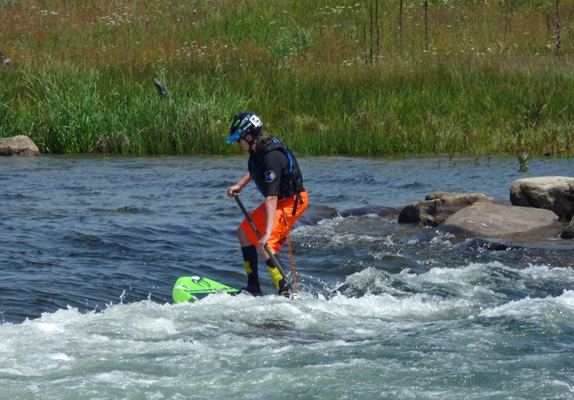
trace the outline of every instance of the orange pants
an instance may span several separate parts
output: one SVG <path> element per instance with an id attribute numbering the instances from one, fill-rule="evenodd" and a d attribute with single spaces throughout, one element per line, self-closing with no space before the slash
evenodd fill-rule
<path id="1" fill-rule="evenodd" d="M 293 213 L 295 197 L 278 200 L 273 228 L 270 239 L 268 243 L 269 248 L 277 254 L 285 242 L 293 225 L 303 213 L 306 209 L 308 204 L 308 197 L 307 192 L 301 192 L 300 194 L 304 204 L 298 203 L 295 216 Z M 265 232 L 266 218 L 265 205 L 264 201 L 259 207 L 250 213 L 251 218 L 262 236 Z M 257 247 L 259 240 L 246 218 L 240 227 L 247 233 L 252 243 Z"/>

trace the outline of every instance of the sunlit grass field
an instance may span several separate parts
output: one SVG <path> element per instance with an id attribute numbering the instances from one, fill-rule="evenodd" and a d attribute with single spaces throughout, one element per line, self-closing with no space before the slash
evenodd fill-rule
<path id="1" fill-rule="evenodd" d="M 9 66 L 0 66 L 0 137 L 29 135 L 44 153 L 105 152 L 131 154 L 224 154 L 240 151 L 226 143 L 232 116 L 247 109 L 260 115 L 266 131 L 282 139 L 297 153 L 319 155 L 348 154 L 358 155 L 439 153 L 476 155 L 515 154 L 571 156 L 574 139 L 574 0 L 523 0 L 429 0 L 427 7 L 424 0 L 353 1 L 235 0 L 82 0 L 1 0 L 0 5 L 0 51 L 11 60 Z M 160 95 L 153 81 L 158 78 L 170 91 L 169 100 Z"/>

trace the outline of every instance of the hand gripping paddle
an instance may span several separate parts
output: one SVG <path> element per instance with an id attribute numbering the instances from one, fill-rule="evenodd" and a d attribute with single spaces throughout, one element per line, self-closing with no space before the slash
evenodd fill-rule
<path id="1" fill-rule="evenodd" d="M 263 247 L 269 256 L 274 266 L 278 269 L 282 276 L 286 279 L 289 284 L 291 288 L 292 294 L 292 299 L 301 299 L 300 295 L 299 295 L 297 290 L 285 273 L 281 265 L 277 259 L 275 255 L 268 246 L 267 244 Z M 235 199 L 242 212 L 249 223 L 254 232 L 260 240 L 262 237 L 254 223 L 249 214 L 243 205 L 239 198 L 238 193 L 233 193 Z"/>

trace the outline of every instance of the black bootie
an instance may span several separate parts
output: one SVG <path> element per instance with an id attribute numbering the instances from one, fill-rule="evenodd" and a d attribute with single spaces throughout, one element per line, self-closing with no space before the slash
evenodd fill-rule
<path id="1" fill-rule="evenodd" d="M 254 295 L 262 295 L 259 279 L 258 272 L 258 255 L 256 247 L 253 245 L 249 245 L 251 246 L 241 247 L 244 261 L 244 263 L 247 275 L 247 286 L 244 290 Z"/>
<path id="2" fill-rule="evenodd" d="M 289 292 L 290 288 L 289 284 L 287 282 L 286 277 L 282 275 L 279 269 L 273 265 L 270 257 L 266 262 L 269 272 L 275 285 L 279 295 L 289 298 L 290 296 Z M 283 264 L 277 259 L 283 269 L 284 270 Z"/>

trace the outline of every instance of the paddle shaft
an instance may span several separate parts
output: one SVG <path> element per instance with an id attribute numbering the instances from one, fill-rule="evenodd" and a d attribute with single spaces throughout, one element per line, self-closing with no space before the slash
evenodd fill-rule
<path id="1" fill-rule="evenodd" d="M 264 248 L 269 256 L 274 266 L 279 270 L 283 277 L 287 280 L 291 287 L 293 293 L 298 294 L 297 290 L 294 285 L 290 282 L 281 265 L 267 244 L 264 247 Z M 241 202 L 237 193 L 234 193 L 234 197 L 237 203 L 245 217 L 249 223 L 251 227 L 259 239 L 263 238 L 262 237 L 249 214 Z"/>

